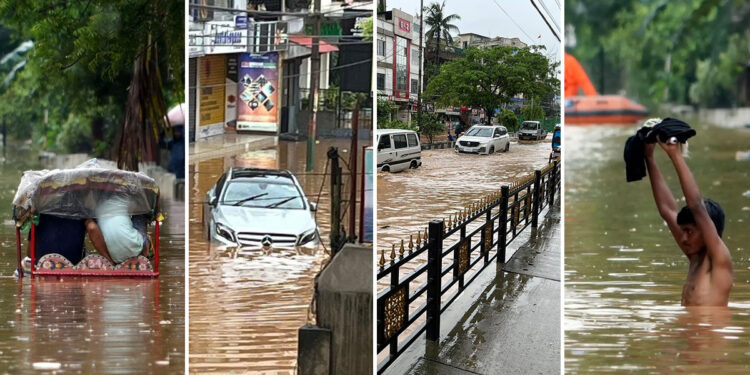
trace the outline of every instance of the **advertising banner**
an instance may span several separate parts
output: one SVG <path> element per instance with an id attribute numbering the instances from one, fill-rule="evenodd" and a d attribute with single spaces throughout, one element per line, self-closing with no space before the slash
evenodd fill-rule
<path id="1" fill-rule="evenodd" d="M 239 101 L 237 108 L 237 130 L 274 132 L 278 131 L 277 117 L 280 104 L 278 97 L 279 84 L 278 73 L 278 53 L 270 52 L 262 55 L 257 55 L 245 53 L 240 54 L 239 81 L 237 87 Z"/>
<path id="2" fill-rule="evenodd" d="M 225 117 L 225 93 L 226 59 L 224 55 L 208 55 L 198 58 L 199 101 L 198 112 L 198 126 L 199 124 L 198 138 L 219 134 L 223 132 Z"/>

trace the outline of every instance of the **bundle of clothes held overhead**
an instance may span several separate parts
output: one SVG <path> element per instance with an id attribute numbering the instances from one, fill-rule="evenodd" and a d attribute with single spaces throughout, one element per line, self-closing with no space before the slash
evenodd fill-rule
<path id="1" fill-rule="evenodd" d="M 689 138 L 696 135 L 696 131 L 686 123 L 680 120 L 672 118 L 666 118 L 659 121 L 647 121 L 645 125 L 638 130 L 635 135 L 628 138 L 625 144 L 624 155 L 627 182 L 637 181 L 646 176 L 645 144 L 650 143 L 657 143 L 657 139 L 665 143 L 678 143 L 685 144 Z"/>

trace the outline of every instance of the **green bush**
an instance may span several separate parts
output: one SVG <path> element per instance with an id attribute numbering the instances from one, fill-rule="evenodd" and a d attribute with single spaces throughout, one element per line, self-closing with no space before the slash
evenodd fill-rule
<path id="1" fill-rule="evenodd" d="M 518 118 L 514 112 L 508 109 L 503 109 L 500 115 L 501 124 L 507 128 L 510 132 L 516 132 L 519 126 L 519 122 Z"/>
<path id="2" fill-rule="evenodd" d="M 92 141 L 91 136 L 91 127 L 89 122 L 85 119 L 71 114 L 63 124 L 55 140 L 57 150 L 59 151 L 67 153 L 87 153 L 91 151 L 91 145 Z"/>

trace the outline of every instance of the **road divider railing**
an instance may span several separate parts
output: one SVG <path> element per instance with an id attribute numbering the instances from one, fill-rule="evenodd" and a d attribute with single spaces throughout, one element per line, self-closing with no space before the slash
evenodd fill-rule
<path id="1" fill-rule="evenodd" d="M 379 284 L 389 283 L 377 296 L 377 327 L 378 373 L 382 373 L 425 331 L 427 340 L 438 341 L 440 333 L 440 316 L 493 260 L 503 264 L 506 260 L 506 248 L 528 227 L 537 228 L 540 214 L 546 207 L 552 206 L 560 191 L 561 167 L 558 159 L 543 168 L 504 185 L 500 189 L 467 203 L 463 208 L 451 213 L 444 219 L 430 221 L 427 227 L 409 236 L 408 243 L 405 239 L 391 245 L 391 249 L 382 249 L 379 255 L 377 279 Z"/>

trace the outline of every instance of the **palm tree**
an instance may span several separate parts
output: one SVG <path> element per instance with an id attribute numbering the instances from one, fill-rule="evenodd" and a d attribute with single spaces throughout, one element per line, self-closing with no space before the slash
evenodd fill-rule
<path id="1" fill-rule="evenodd" d="M 452 31 L 458 31 L 458 27 L 451 23 L 462 18 L 456 14 L 444 15 L 445 0 L 441 4 L 434 2 L 425 7 L 426 17 L 424 21 L 429 28 L 425 35 L 429 44 L 435 40 L 435 59 L 439 70 L 440 63 L 440 57 L 439 53 L 442 39 L 449 45 L 453 42 L 451 34 Z"/>

